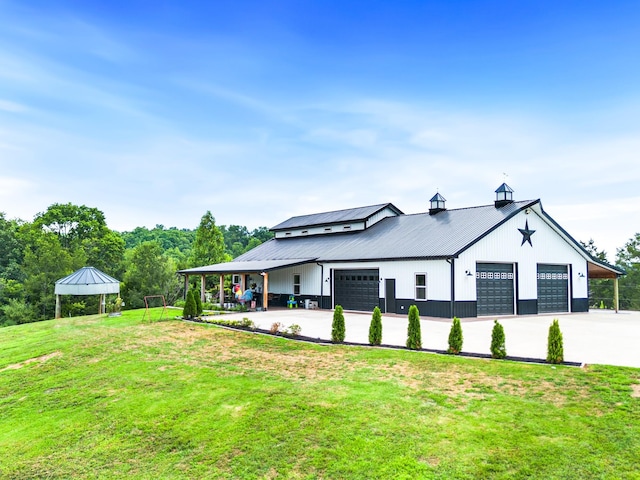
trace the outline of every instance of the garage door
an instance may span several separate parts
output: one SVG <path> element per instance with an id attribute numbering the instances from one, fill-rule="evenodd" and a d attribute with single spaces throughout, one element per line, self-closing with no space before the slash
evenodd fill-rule
<path id="1" fill-rule="evenodd" d="M 566 265 L 556 265 L 538 264 L 537 269 L 537 283 L 538 313 L 543 313 L 568 312 L 568 302 L 569 294 L 568 279 L 569 281 L 568 268 Z"/>
<path id="2" fill-rule="evenodd" d="M 368 270 L 336 270 L 334 277 L 334 286 L 335 292 L 334 299 L 335 305 L 340 305 L 346 310 L 373 311 L 374 307 L 379 305 L 379 271 L 376 269 Z"/>
<path id="3" fill-rule="evenodd" d="M 500 264 L 478 263 L 476 269 L 477 311 L 477 316 L 514 314 L 514 277 L 512 264 Z"/>

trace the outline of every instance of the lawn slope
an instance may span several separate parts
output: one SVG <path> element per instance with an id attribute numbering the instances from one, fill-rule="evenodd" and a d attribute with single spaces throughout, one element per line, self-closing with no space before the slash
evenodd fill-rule
<path id="1" fill-rule="evenodd" d="M 143 311 L 134 311 L 115 318 L 96 316 L 57 320 L 0 329 L 0 478 L 47 478 L 454 478 L 541 479 L 640 478 L 636 461 L 640 456 L 640 369 L 593 366 L 584 369 L 449 357 L 416 352 L 307 344 L 174 320 L 142 321 Z"/>

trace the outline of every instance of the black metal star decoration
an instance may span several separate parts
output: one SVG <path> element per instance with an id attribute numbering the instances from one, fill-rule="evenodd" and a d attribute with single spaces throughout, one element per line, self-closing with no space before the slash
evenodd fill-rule
<path id="1" fill-rule="evenodd" d="M 529 230 L 528 224 L 528 220 L 526 221 L 525 222 L 525 229 L 518 229 L 523 236 L 521 247 L 526 242 L 527 242 L 532 246 L 531 236 L 535 233 L 535 230 Z"/>

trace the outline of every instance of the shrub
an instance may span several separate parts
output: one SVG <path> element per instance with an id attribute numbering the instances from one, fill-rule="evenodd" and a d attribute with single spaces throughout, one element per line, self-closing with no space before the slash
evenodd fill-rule
<path id="1" fill-rule="evenodd" d="M 203 308 L 199 289 L 198 291 L 194 291 L 193 295 L 195 303 L 196 309 L 196 316 L 200 316 L 203 312 Z"/>
<path id="2" fill-rule="evenodd" d="M 490 347 L 492 357 L 497 359 L 501 359 L 506 357 L 505 335 L 503 327 L 496 319 L 494 325 L 492 332 L 491 345 L 491 349 Z"/>
<path id="3" fill-rule="evenodd" d="M 547 358 L 547 362 L 557 364 L 563 362 L 563 337 L 559 326 L 558 319 L 554 319 L 549 329 L 548 338 Z"/>
<path id="4" fill-rule="evenodd" d="M 180 308 L 184 308 L 186 301 L 181 299 L 174 301 L 174 306 Z"/>
<path id="5" fill-rule="evenodd" d="M 186 295 L 186 299 L 185 304 L 183 310 L 183 318 L 190 319 L 196 316 L 196 305 L 192 290 L 188 290 Z"/>
<path id="6" fill-rule="evenodd" d="M 382 338 L 382 328 L 381 313 L 380 308 L 376 306 L 373 311 L 372 317 L 369 330 L 369 343 L 372 345 L 380 345 Z"/>
<path id="7" fill-rule="evenodd" d="M 333 342 L 343 342 L 345 337 L 345 322 L 344 318 L 343 309 L 341 305 L 336 305 L 333 317 L 331 337 Z"/>
<path id="8" fill-rule="evenodd" d="M 409 309 L 408 316 L 408 329 L 407 340 L 406 344 L 407 348 L 416 350 L 421 349 L 421 331 L 419 315 L 419 311 L 416 305 L 411 305 Z"/>
<path id="9" fill-rule="evenodd" d="M 275 322 L 271 325 L 270 329 L 270 333 L 275 334 L 279 333 L 282 329 L 283 325 L 279 322 Z"/>
<path id="10" fill-rule="evenodd" d="M 301 327 L 300 326 L 296 324 L 293 324 L 289 326 L 287 330 L 288 334 L 295 337 L 300 335 L 301 331 Z"/>
<path id="11" fill-rule="evenodd" d="M 463 341 L 463 337 L 460 319 L 454 316 L 448 339 L 449 346 L 447 351 L 451 354 L 458 354 L 462 349 Z"/>

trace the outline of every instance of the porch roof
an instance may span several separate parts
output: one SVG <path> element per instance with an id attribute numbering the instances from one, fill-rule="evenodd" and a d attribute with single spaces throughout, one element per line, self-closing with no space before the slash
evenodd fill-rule
<path id="1" fill-rule="evenodd" d="M 235 261 L 222 263 L 182 270 L 178 271 L 177 273 L 185 275 L 220 274 L 239 273 L 237 274 L 260 272 L 266 272 L 299 265 L 316 261 L 316 258 L 300 258 L 298 259 L 262 260 L 240 261 Z"/>

